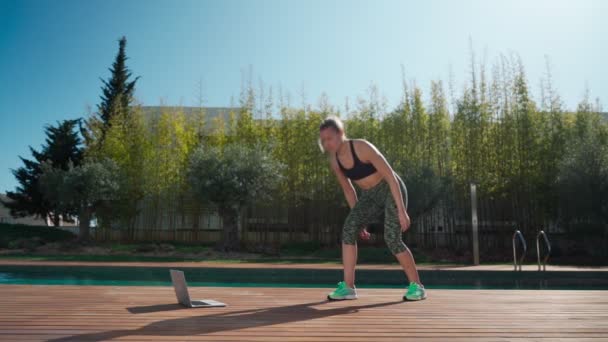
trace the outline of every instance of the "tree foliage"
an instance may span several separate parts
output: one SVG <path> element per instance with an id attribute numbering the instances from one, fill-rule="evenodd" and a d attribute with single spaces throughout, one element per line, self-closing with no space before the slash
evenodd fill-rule
<path id="1" fill-rule="evenodd" d="M 255 201 L 262 201 L 270 199 L 272 191 L 280 179 L 282 172 L 282 165 L 274 160 L 261 146 L 247 146 L 239 144 L 226 145 L 223 150 L 201 146 L 193 154 L 190 162 L 189 175 L 189 180 L 193 190 L 201 202 L 214 205 L 218 208 L 224 223 L 224 237 L 221 245 L 223 249 L 234 249 L 238 248 L 240 241 L 237 224 L 242 207 Z"/>
<path id="2" fill-rule="evenodd" d="M 126 67 L 126 62 L 128 58 L 126 55 L 126 37 L 122 36 L 119 40 L 119 49 L 111 68 L 109 68 L 111 75 L 108 80 L 101 79 L 103 84 L 102 89 L 101 101 L 98 107 L 99 116 L 104 124 L 105 129 L 111 125 L 112 117 L 118 113 L 117 108 L 127 109 L 132 104 L 135 85 L 139 77 L 131 80 L 132 72 Z"/>
<path id="3" fill-rule="evenodd" d="M 60 214 L 65 220 L 76 213 L 73 207 L 57 207 L 54 203 L 50 202 L 43 197 L 39 187 L 39 179 L 42 172 L 42 163 L 47 163 L 56 168 L 64 170 L 70 165 L 80 165 L 82 158 L 82 141 L 77 130 L 78 120 L 63 120 L 54 126 L 50 125 L 45 127 L 45 142 L 40 150 L 29 147 L 33 159 L 20 158 L 24 165 L 12 171 L 19 184 L 14 192 L 8 191 L 7 195 L 10 200 L 4 203 L 10 210 L 12 216 L 19 216 L 34 215 L 45 219 L 49 214 L 55 226 L 59 224 Z"/>
<path id="4" fill-rule="evenodd" d="M 85 240 L 89 238 L 89 226 L 95 212 L 110 203 L 118 197 L 120 184 L 118 167 L 113 161 L 106 159 L 101 161 L 94 161 L 75 166 L 70 162 L 67 169 L 54 167 L 49 163 L 43 163 L 40 181 L 40 188 L 45 198 L 62 210 L 76 210 L 79 220 L 80 233 L 79 238 Z"/>

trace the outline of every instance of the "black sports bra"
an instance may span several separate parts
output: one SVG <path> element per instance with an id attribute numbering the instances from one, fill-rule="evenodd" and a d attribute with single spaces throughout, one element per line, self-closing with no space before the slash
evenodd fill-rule
<path id="1" fill-rule="evenodd" d="M 376 172 L 377 171 L 374 165 L 370 163 L 364 163 L 360 161 L 355 152 L 353 145 L 353 140 L 349 140 L 354 163 L 354 166 L 350 169 L 344 168 L 340 161 L 336 151 L 336 159 L 340 168 L 345 176 L 353 180 L 358 180 L 366 177 Z"/>

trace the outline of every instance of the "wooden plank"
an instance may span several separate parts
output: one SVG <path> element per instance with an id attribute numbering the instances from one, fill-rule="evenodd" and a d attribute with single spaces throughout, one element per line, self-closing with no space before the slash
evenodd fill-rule
<path id="1" fill-rule="evenodd" d="M 605 291 L 438 290 L 429 290 L 429 298 L 421 302 L 401 302 L 403 291 L 391 289 L 360 289 L 357 301 L 329 302 L 324 299 L 329 289 L 269 288 L 227 288 L 193 287 L 190 292 L 193 298 L 213 298 L 230 304 L 227 308 L 185 309 L 176 304 L 173 289 L 169 287 L 62 286 L 0 285 L 0 341 L 307 341 L 401 341 L 405 340 L 496 341 L 528 340 L 547 341 L 608 340 L 608 297 Z"/>

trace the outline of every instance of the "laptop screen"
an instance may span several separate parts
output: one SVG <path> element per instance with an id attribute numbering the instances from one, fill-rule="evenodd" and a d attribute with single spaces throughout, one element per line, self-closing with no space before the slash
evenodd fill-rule
<path id="1" fill-rule="evenodd" d="M 189 306 L 192 304 L 190 299 L 184 274 L 182 271 L 176 270 L 170 270 L 170 273 L 174 289 L 175 289 L 176 296 L 179 302 L 184 305 Z"/>

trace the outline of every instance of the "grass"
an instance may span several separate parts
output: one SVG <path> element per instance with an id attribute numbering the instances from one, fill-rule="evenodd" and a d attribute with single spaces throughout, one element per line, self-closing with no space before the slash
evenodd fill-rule
<path id="1" fill-rule="evenodd" d="M 158 257 L 150 256 L 128 255 L 73 255 L 67 254 L 63 255 L 48 255 L 26 254 L 5 254 L 0 256 L 0 259 L 10 259 L 34 261 L 79 261 L 102 262 L 163 262 L 190 261 L 186 258 L 176 257 Z"/>
<path id="2" fill-rule="evenodd" d="M 341 252 L 339 248 L 324 248 L 314 251 L 308 251 L 296 248 L 291 249 L 288 244 L 281 249 L 286 251 L 279 256 L 272 256 L 256 255 L 243 258 L 235 258 L 216 253 L 212 257 L 201 255 L 184 255 L 154 256 L 131 254 L 141 245 L 137 244 L 112 244 L 111 249 L 116 254 L 95 255 L 87 254 L 46 254 L 20 253 L 0 255 L 0 259 L 11 259 L 41 261 L 77 261 L 100 262 L 177 262 L 181 261 L 229 263 L 263 263 L 296 264 L 308 263 L 325 264 L 332 264 L 341 263 Z M 358 256 L 359 264 L 396 264 L 396 261 L 387 248 L 366 246 L 359 249 Z M 212 246 L 201 246 L 179 245 L 174 247 L 176 253 L 191 253 L 211 251 Z M 418 264 L 446 264 L 445 262 L 435 263 L 422 253 L 415 253 Z"/>
<path id="3" fill-rule="evenodd" d="M 208 244 L 199 245 L 195 245 L 182 243 L 166 243 L 173 247 L 173 251 L 177 253 L 192 254 L 210 252 L 213 248 L 213 246 Z M 126 243 L 128 244 L 113 243 L 107 244 L 101 243 L 96 246 L 111 248 L 112 252 L 137 253 L 142 247 L 154 244 L 155 243 Z"/>
<path id="4" fill-rule="evenodd" d="M 147 242 L 137 243 L 89 243 L 86 247 L 100 247 L 100 250 L 81 249 L 82 245 L 73 239 L 77 238 L 70 232 L 51 227 L 32 226 L 9 224 L 0 224 L 0 248 L 10 248 L 4 254 L 0 255 L 0 259 L 10 259 L 40 261 L 77 261 L 100 262 L 177 262 L 181 261 L 231 263 L 273 263 L 288 264 L 311 263 L 341 263 L 341 251 L 339 246 L 329 248 L 316 242 L 291 243 L 280 246 L 280 252 L 276 255 L 269 255 L 253 253 L 239 254 L 232 253 L 228 254 L 216 252 L 213 244 L 199 244 L 170 242 L 164 243 Z M 359 249 L 359 264 L 396 264 L 396 261 L 385 246 L 379 247 L 361 245 Z M 21 242 L 38 237 L 39 242 L 33 243 L 37 245 L 23 251 L 9 251 Z M 62 245 L 60 250 L 36 251 L 36 246 L 58 241 Z M 417 263 L 428 263 L 432 260 L 422 253 L 416 253 Z"/>
<path id="5" fill-rule="evenodd" d="M 340 261 L 336 259 L 331 259 L 309 258 L 311 259 L 297 258 L 263 257 L 248 259 L 226 259 L 222 258 L 216 259 L 211 259 L 199 257 L 161 256 L 122 255 L 118 254 L 106 255 L 45 255 L 23 254 L 5 254 L 0 256 L 0 259 L 11 259 L 35 261 L 78 261 L 101 262 L 174 262 L 183 261 L 204 262 L 231 263 L 323 263 L 334 263 Z"/>
<path id="6" fill-rule="evenodd" d="M 331 247 L 323 246 L 318 242 L 310 242 L 292 243 L 281 245 L 276 255 L 269 255 L 258 253 L 220 253 L 214 250 L 214 244 L 198 244 L 173 242 L 159 243 L 152 242 L 132 243 L 88 243 L 86 247 L 74 240 L 76 236 L 70 232 L 51 227 L 8 224 L 0 224 L 0 248 L 10 248 L 1 255 L 0 259 L 13 259 L 39 261 L 76 261 L 99 262 L 177 262 L 181 261 L 231 263 L 272 263 L 289 264 L 316 263 L 320 264 L 327 263 L 333 264 L 341 263 L 341 251 L 339 246 Z M 358 253 L 358 264 L 397 264 L 396 260 L 385 246 L 373 246 L 366 244 L 361 244 Z M 414 250 L 417 264 L 451 264 L 448 262 L 438 261 L 422 251 Z M 59 249 L 36 250 L 38 246 L 54 242 L 59 242 Z M 26 247 L 25 250 L 11 252 L 16 246 Z M 100 247 L 96 251 L 87 247 Z M 37 237 L 37 242 L 27 241 Z"/>
<path id="7" fill-rule="evenodd" d="M 37 237 L 44 243 L 66 241 L 72 240 L 76 237 L 73 233 L 53 227 L 41 226 L 34 226 L 15 224 L 0 223 L 0 248 L 8 248 L 13 243 L 20 240 L 32 239 Z"/>
<path id="8" fill-rule="evenodd" d="M 94 262 L 193 262 L 227 263 L 236 264 L 258 263 L 295 265 L 300 264 L 341 264 L 341 260 L 332 258 L 331 259 L 315 258 L 294 258 L 264 257 L 249 259 L 226 259 L 222 258 L 216 259 L 209 259 L 193 257 L 162 257 L 148 256 L 126 255 L 39 255 L 17 254 L 0 255 L 0 260 L 3 259 L 33 261 L 71 261 Z M 359 260 L 358 265 L 373 264 L 396 264 L 396 261 L 386 262 L 374 262 L 363 260 Z M 449 263 L 442 262 L 438 263 L 432 262 L 417 262 L 418 266 L 429 265 L 444 265 Z"/>

